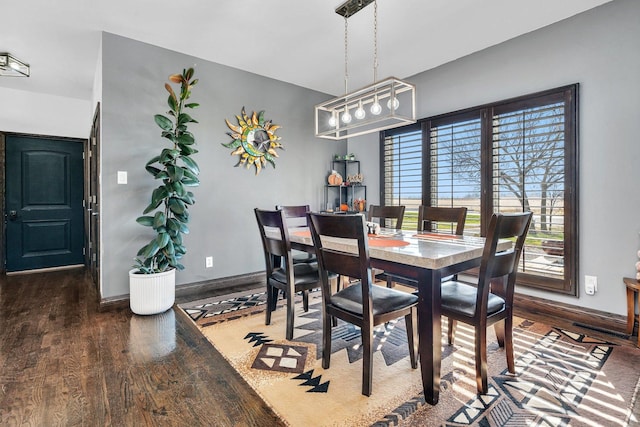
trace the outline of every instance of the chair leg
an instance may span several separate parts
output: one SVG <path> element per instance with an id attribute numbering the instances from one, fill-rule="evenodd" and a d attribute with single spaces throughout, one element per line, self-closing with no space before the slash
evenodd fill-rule
<path id="1" fill-rule="evenodd" d="M 457 320 L 450 318 L 448 318 L 448 335 L 447 333 L 448 341 L 448 345 L 452 345 L 454 341 L 457 324 Z"/>
<path id="2" fill-rule="evenodd" d="M 267 301 L 265 313 L 266 313 L 265 324 L 266 325 L 270 325 L 271 323 L 271 314 L 274 308 L 274 302 L 273 304 L 274 296 L 274 290 L 278 291 L 277 290 L 277 289 L 267 284 Z"/>
<path id="3" fill-rule="evenodd" d="M 394 287 L 394 283 L 392 277 L 393 276 L 387 275 L 386 284 L 387 282 L 387 288 L 392 288 Z"/>
<path id="4" fill-rule="evenodd" d="M 417 333 L 415 325 L 418 323 L 413 320 L 417 320 L 416 315 L 417 311 L 413 308 L 410 313 L 405 316 L 405 321 L 407 333 L 407 338 L 409 347 L 410 359 L 412 369 L 417 369 L 417 356 L 418 348 L 417 344 L 418 342 Z"/>
<path id="5" fill-rule="evenodd" d="M 322 365 L 323 369 L 328 369 L 330 366 L 331 353 L 332 329 L 332 323 L 335 322 L 335 316 L 330 316 L 327 312 L 323 312 L 323 340 L 322 361 Z"/>
<path id="6" fill-rule="evenodd" d="M 502 320 L 494 324 L 494 329 L 499 346 L 499 347 L 503 348 L 505 344 L 505 322 L 506 321 Z"/>
<path id="7" fill-rule="evenodd" d="M 309 308 L 309 291 L 305 290 L 303 292 L 302 290 L 303 302 L 303 308 L 304 312 L 308 312 Z"/>
<path id="8" fill-rule="evenodd" d="M 362 326 L 361 331 L 361 335 L 363 350 L 363 364 L 362 387 L 362 394 L 366 396 L 370 396 L 372 391 L 372 382 L 373 360 L 373 330 L 370 323 Z"/>
<path id="9" fill-rule="evenodd" d="M 270 308 L 271 306 L 271 311 L 275 311 L 277 306 L 277 302 L 279 297 L 279 292 L 280 292 L 278 288 L 272 286 L 270 287 L 271 291 L 271 303 Z"/>
<path id="10" fill-rule="evenodd" d="M 516 374 L 515 367 L 514 353 L 513 338 L 513 320 L 512 316 L 508 316 L 505 320 L 505 350 L 507 362 L 508 371 L 512 374 Z"/>
<path id="11" fill-rule="evenodd" d="M 477 389 L 479 394 L 486 394 L 488 390 L 487 370 L 486 337 L 486 327 L 475 327 L 475 353 L 476 375 Z"/>
<path id="12" fill-rule="evenodd" d="M 295 297 L 294 293 L 290 290 L 286 292 L 287 302 L 287 310 L 286 319 L 287 317 L 286 326 L 286 340 L 293 340 L 293 334 L 295 313 L 294 298 Z"/>

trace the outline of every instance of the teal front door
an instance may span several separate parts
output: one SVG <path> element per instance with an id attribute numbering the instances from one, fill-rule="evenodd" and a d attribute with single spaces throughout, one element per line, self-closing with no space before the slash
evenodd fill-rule
<path id="1" fill-rule="evenodd" d="M 83 146 L 82 141 L 51 139 L 9 135 L 6 139 L 6 267 L 7 272 L 11 272 L 80 264 L 84 263 L 83 251 L 84 237 L 83 210 Z"/>

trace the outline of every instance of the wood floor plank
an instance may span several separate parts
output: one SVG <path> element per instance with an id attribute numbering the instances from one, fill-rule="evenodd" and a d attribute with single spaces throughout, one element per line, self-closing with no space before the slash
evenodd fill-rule
<path id="1" fill-rule="evenodd" d="M 60 272 L 0 277 L 0 425 L 95 426 L 105 425 L 168 426 L 200 425 L 235 426 L 279 426 L 284 424 L 198 331 L 186 316 L 172 310 L 157 318 L 133 315 L 127 307 L 102 312 L 98 311 L 97 296 L 82 269 Z"/>

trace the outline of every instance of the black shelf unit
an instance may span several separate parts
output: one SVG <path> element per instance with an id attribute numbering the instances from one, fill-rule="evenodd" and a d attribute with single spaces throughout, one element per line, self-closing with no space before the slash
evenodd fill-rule
<path id="1" fill-rule="evenodd" d="M 366 191 L 366 186 L 361 184 L 354 184 L 346 185 L 348 175 L 360 174 L 360 161 L 356 160 L 331 160 L 331 170 L 335 170 L 343 176 L 343 185 L 325 185 L 325 193 L 324 204 L 325 210 L 330 204 L 336 213 L 340 212 L 340 205 L 347 204 L 350 209 L 345 213 L 357 213 L 362 211 L 354 209 L 353 202 L 356 199 L 362 199 L 367 200 Z"/>

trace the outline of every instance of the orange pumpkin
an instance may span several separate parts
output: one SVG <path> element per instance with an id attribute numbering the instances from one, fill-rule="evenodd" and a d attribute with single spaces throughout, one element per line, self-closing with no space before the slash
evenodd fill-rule
<path id="1" fill-rule="evenodd" d="M 343 181 L 343 180 L 342 176 L 338 173 L 336 172 L 334 172 L 330 174 L 328 178 L 328 181 L 330 185 L 341 185 Z"/>
<path id="2" fill-rule="evenodd" d="M 340 206 L 340 210 L 343 211 L 348 211 L 348 209 L 349 209 L 347 204 L 341 204 Z"/>

